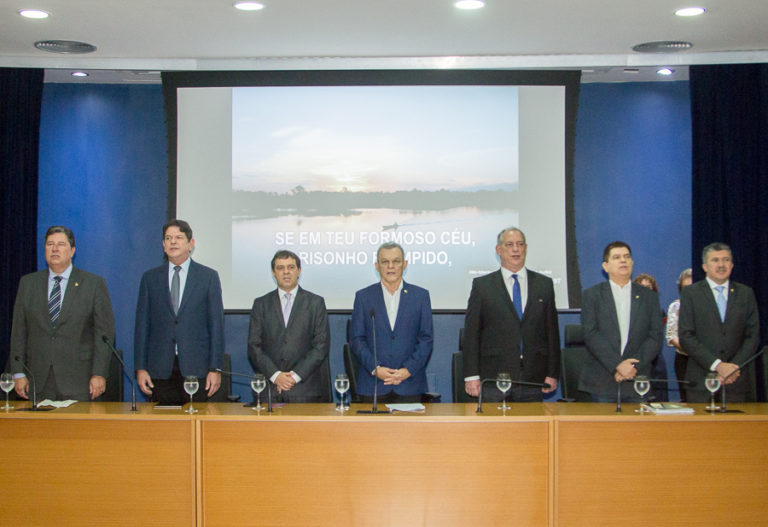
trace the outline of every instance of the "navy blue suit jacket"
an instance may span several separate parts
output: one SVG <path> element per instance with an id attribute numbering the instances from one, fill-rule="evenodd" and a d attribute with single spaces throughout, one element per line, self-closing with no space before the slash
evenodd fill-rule
<path id="1" fill-rule="evenodd" d="M 350 328 L 350 345 L 361 365 L 357 383 L 357 392 L 362 395 L 373 395 L 374 379 L 371 374 L 375 366 L 372 347 L 373 339 L 373 325 L 370 314 L 372 309 L 375 314 L 376 340 L 378 365 L 396 369 L 407 368 L 411 376 L 397 386 L 385 385 L 379 379 L 378 394 L 384 394 L 394 391 L 401 395 L 425 394 L 428 390 L 425 370 L 433 348 L 433 325 L 430 296 L 427 290 L 404 282 L 394 329 L 391 329 L 384 300 L 381 281 L 356 292 Z"/>
<path id="2" fill-rule="evenodd" d="M 221 367 L 224 350 L 224 322 L 222 297 L 219 276 L 215 270 L 191 261 L 178 313 L 174 314 L 171 302 L 168 275 L 168 263 L 148 271 L 142 277 L 137 304 L 134 343 L 135 347 L 134 364 L 136 370 L 147 370 L 152 378 L 167 379 L 171 376 L 176 345 L 178 349 L 179 368 L 183 376 L 193 375 L 201 378 L 206 376 L 208 372 Z"/>

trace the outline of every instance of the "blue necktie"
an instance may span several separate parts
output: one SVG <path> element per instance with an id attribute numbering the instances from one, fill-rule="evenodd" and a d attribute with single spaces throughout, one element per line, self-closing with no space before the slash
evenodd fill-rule
<path id="1" fill-rule="evenodd" d="M 517 274 L 513 274 L 512 277 L 514 279 L 513 292 L 513 304 L 520 320 L 522 320 L 523 312 L 521 290 Z"/>
<path id="2" fill-rule="evenodd" d="M 63 277 L 59 276 L 53 276 L 54 284 L 52 288 L 48 303 L 48 307 L 51 323 L 55 328 L 61 307 L 61 288 L 60 283 Z"/>
<path id="3" fill-rule="evenodd" d="M 725 286 L 720 285 L 715 287 L 717 294 L 716 301 L 722 323 L 725 321 L 727 301 L 723 293 Z"/>

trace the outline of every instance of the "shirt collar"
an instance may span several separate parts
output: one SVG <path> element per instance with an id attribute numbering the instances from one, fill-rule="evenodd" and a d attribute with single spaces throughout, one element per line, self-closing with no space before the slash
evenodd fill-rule
<path id="1" fill-rule="evenodd" d="M 296 293 L 299 288 L 298 284 L 296 287 L 289 291 L 285 291 L 282 289 L 278 288 L 278 293 L 280 298 L 284 298 L 284 297 L 286 293 L 290 294 L 292 299 L 296 299 Z"/>
<path id="2" fill-rule="evenodd" d="M 191 261 L 191 258 L 187 258 L 185 261 L 180 264 L 179 264 L 181 268 L 181 271 L 186 272 L 184 273 L 188 272 Z M 173 262 L 168 261 L 169 267 L 169 272 L 173 272 L 176 264 L 172 263 Z"/>
<path id="3" fill-rule="evenodd" d="M 63 281 L 64 280 L 68 280 L 70 276 L 73 269 L 73 264 L 69 263 L 71 264 L 62 273 L 58 274 L 54 272 L 49 268 L 49 282 L 51 279 L 52 281 L 55 276 L 61 276 Z"/>
<path id="4" fill-rule="evenodd" d="M 513 272 L 508 269 L 501 267 L 501 272 L 505 282 L 509 280 L 512 275 L 514 274 L 518 275 L 518 280 L 523 279 L 527 277 L 527 269 L 524 265 L 521 269 L 516 272 Z"/>
<path id="5" fill-rule="evenodd" d="M 403 289 L 404 284 L 404 280 L 401 279 L 399 286 L 393 294 L 390 294 L 389 291 L 383 281 L 381 282 L 382 292 L 391 296 L 396 296 L 400 294 L 400 293 Z"/>
<path id="6" fill-rule="evenodd" d="M 629 290 L 631 290 L 632 282 L 631 280 L 627 282 L 628 283 L 623 286 L 621 286 L 613 281 L 614 280 L 609 279 L 609 282 L 612 289 L 618 292 L 623 292 Z"/>
<path id="7" fill-rule="evenodd" d="M 729 290 L 729 280 L 727 280 L 722 284 L 718 284 L 712 280 L 708 277 L 705 277 L 706 280 L 711 290 L 712 290 L 716 292 L 715 288 L 720 286 L 720 285 L 724 286 L 724 291 L 725 291 Z"/>

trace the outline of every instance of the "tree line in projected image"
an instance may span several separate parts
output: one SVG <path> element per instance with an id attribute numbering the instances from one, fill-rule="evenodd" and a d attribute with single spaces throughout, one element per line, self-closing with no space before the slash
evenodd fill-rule
<path id="1" fill-rule="evenodd" d="M 349 215 L 359 214 L 358 209 L 369 209 L 384 208 L 415 212 L 422 211 L 437 211 L 463 207 L 473 207 L 483 210 L 496 210 L 515 209 L 518 196 L 514 184 L 502 185 L 512 190 L 504 190 L 498 187 L 492 190 L 461 191 L 449 190 L 426 191 L 418 190 L 386 192 L 350 192 L 308 191 L 299 184 L 288 193 L 256 191 L 232 191 L 232 205 L 233 217 L 268 218 L 299 213 L 304 216 Z"/>

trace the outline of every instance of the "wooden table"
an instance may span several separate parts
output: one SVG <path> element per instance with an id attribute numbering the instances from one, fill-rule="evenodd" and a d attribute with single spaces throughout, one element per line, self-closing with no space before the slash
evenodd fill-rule
<path id="1" fill-rule="evenodd" d="M 163 526 L 194 525 L 195 519 L 195 420 L 178 412 L 161 414 L 148 404 L 140 405 L 140 412 L 132 414 L 129 403 L 79 403 L 69 408 L 45 412 L 0 412 L 0 479 L 3 483 L 1 515 L 3 525 L 30 526 Z M 13 401 L 17 408 L 31 406 L 28 402 Z"/>
<path id="2" fill-rule="evenodd" d="M 358 404 L 342 415 L 331 405 L 288 405 L 270 414 L 234 404 L 194 404 L 201 411 L 192 417 L 179 410 L 157 410 L 144 403 L 133 414 L 128 403 L 79 403 L 70 408 L 41 413 L 0 412 L 0 477 L 4 483 L 2 516 L 9 525 L 177 525 L 181 526 L 252 525 L 512 525 L 516 526 L 625 525 L 768 525 L 765 501 L 768 490 L 768 404 L 734 404 L 729 407 L 747 413 L 707 415 L 699 404 L 693 416 L 638 415 L 629 403 L 619 415 L 612 404 L 518 403 L 504 415 L 490 402 L 480 416 L 471 404 L 435 404 L 420 414 L 357 415 Z"/>

